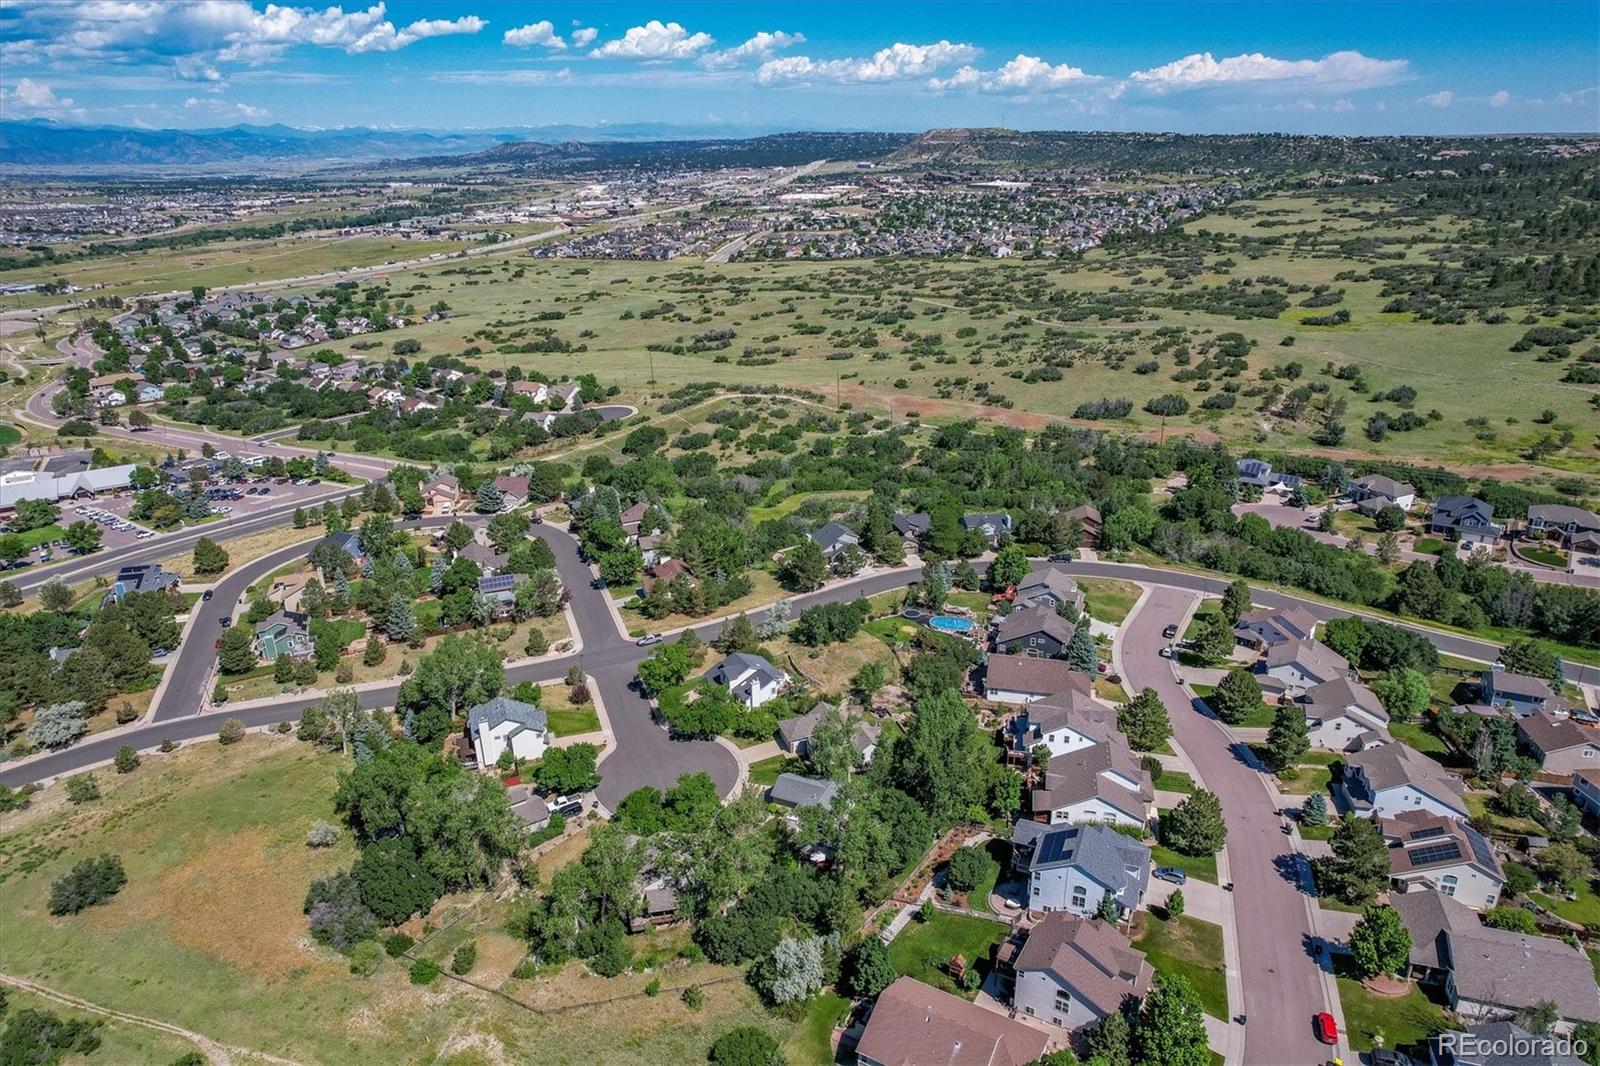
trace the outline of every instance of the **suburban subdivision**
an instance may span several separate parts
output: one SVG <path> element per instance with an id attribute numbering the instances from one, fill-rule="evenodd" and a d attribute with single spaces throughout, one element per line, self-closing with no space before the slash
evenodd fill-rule
<path id="1" fill-rule="evenodd" d="M 1600 139 L 1593 37 L 1502 91 L 1418 90 L 1490 34 L 1483 4 L 1426 60 L 1205 55 L 1090 72 L 975 41 L 986 20 L 959 3 L 929 13 L 951 39 L 849 58 L 828 27 L 862 37 L 891 12 L 782 11 L 807 33 L 756 30 L 739 8 L 689 5 L 679 23 L 584 7 L 571 20 L 485 4 L 485 18 L 422 2 L 352 11 L 233 3 L 151 5 L 147 38 L 93 5 L 16 5 L 0 50 L 0 381 L 0 1063 L 292 1064 L 370 1062 L 935 1066 L 1600 1066 Z M 676 96 L 723 115 L 781 95 L 810 120 L 644 121 Z M 267 126 L 233 97 L 282 74 L 277 105 L 295 116 L 314 86 L 328 121 Z M 1134 4 L 1096 15 L 1162 54 L 1176 9 Z M 388 100 L 409 57 L 451 53 L 416 69 L 412 118 Z M 490 86 L 576 118 L 514 121 Z M 1056 47 L 1066 12 L 1043 4 L 1017 15 Z M 1142 132 L 1050 132 L 1073 113 Z M 431 118 L 444 98 L 483 107 L 483 120 Z M 1600 10 L 1555 4 L 1552 15 L 1600 32 Z M 997 102 L 1030 116 L 1022 131 L 981 121 Z M 144 95 L 190 86 L 174 118 Z M 625 91 L 638 121 L 604 111 Z"/>

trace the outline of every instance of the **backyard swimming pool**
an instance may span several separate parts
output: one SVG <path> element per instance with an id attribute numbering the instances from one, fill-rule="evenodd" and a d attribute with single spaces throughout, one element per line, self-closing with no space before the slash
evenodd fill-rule
<path id="1" fill-rule="evenodd" d="M 958 633 L 968 632 L 974 628 L 974 623 L 969 619 L 957 616 L 939 615 L 934 615 L 926 622 L 930 627 L 943 632 Z"/>

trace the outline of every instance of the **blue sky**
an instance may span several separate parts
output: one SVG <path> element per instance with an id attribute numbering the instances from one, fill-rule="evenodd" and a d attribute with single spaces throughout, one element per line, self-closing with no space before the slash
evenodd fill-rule
<path id="1" fill-rule="evenodd" d="M 1011 128 L 1362 133 L 1594 131 L 1600 128 L 1600 5 L 1591 0 L 1562 3 L 1036 3 L 626 4 L 413 0 L 334 6 L 225 0 L 8 0 L 0 8 L 0 115 L 62 122 L 186 128 L 278 122 L 305 127 L 352 126 L 458 128 L 647 122 L 746 127 L 920 129 L 938 126 L 1007 125 Z"/>

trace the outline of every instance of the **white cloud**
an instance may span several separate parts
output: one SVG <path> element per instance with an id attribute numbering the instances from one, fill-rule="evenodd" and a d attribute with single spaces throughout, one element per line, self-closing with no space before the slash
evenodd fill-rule
<path id="1" fill-rule="evenodd" d="M 1511 100 L 1511 94 L 1506 90 L 1500 90 L 1493 94 L 1489 99 L 1489 105 L 1494 108 L 1501 108 L 1506 106 Z"/>
<path id="2" fill-rule="evenodd" d="M 658 20 L 651 20 L 644 25 L 629 28 L 621 38 L 609 40 L 593 51 L 592 55 L 605 58 L 628 58 L 649 60 L 690 58 L 714 44 L 714 39 L 703 31 L 691 34 L 678 22 L 663 23 Z"/>
<path id="3" fill-rule="evenodd" d="M 259 64 L 276 60 L 290 47 L 302 45 L 340 49 L 351 54 L 393 51 L 432 37 L 479 33 L 488 23 L 474 14 L 450 19 L 420 19 L 399 27 L 387 18 L 384 2 L 347 11 L 338 5 L 322 8 L 267 5 L 259 11 L 250 0 L 208 0 L 196 3 L 169 3 L 164 0 L 77 0 L 68 4 L 22 0 L 16 4 L 3 54 L 14 61 L 66 63 L 85 59 L 165 65 L 181 58 L 200 67 L 221 62 Z"/>
<path id="4" fill-rule="evenodd" d="M 568 46 L 560 35 L 556 34 L 552 23 L 548 19 L 506 31 L 503 36 L 503 44 L 521 49 L 539 45 L 552 50 L 563 50 Z"/>
<path id="5" fill-rule="evenodd" d="M 1335 112 L 1345 113 L 1352 112 L 1356 110 L 1355 104 L 1349 98 L 1342 98 L 1333 102 L 1332 109 Z"/>
<path id="6" fill-rule="evenodd" d="M 1072 85 L 1098 81 L 1096 77 L 1066 63 L 1052 64 L 1038 57 L 1019 54 L 997 70 L 990 72 L 980 71 L 970 66 L 963 66 L 950 77 L 929 79 L 928 87 L 936 91 L 969 88 L 978 88 L 987 92 L 1016 93 L 1046 92 Z"/>
<path id="7" fill-rule="evenodd" d="M 585 47 L 592 43 L 598 35 L 598 29 L 591 27 L 579 27 L 574 29 L 570 35 L 573 46 L 579 48 Z"/>
<path id="8" fill-rule="evenodd" d="M 82 113 L 74 107 L 74 101 L 70 98 L 57 96 L 50 85 L 24 77 L 18 81 L 12 90 L 0 89 L 0 104 L 6 105 L 5 110 L 18 116 L 49 117 L 59 117 L 73 113 Z"/>
<path id="9" fill-rule="evenodd" d="M 1317 89 L 1342 92 L 1391 84 L 1406 76 L 1409 64 L 1403 59 L 1389 60 L 1375 59 L 1354 51 L 1335 52 L 1316 60 L 1283 60 L 1257 53 L 1243 54 L 1218 60 L 1209 52 L 1192 54 L 1164 65 L 1131 73 L 1130 81 L 1150 91 L 1158 93 L 1222 86 L 1290 84 L 1297 89 Z"/>
<path id="10" fill-rule="evenodd" d="M 767 61 L 757 70 L 757 81 L 765 86 L 789 82 L 826 81 L 845 83 L 877 83 L 929 76 L 940 70 L 959 63 L 968 63 L 977 57 L 979 50 L 975 46 L 942 40 L 928 45 L 896 43 L 877 52 L 869 59 L 850 58 L 834 60 L 816 60 L 803 56 L 779 58 Z"/>
<path id="11" fill-rule="evenodd" d="M 269 119 L 273 113 L 269 110 L 238 102 L 233 102 L 212 98 L 189 97 L 184 104 L 185 109 L 204 111 L 222 116 L 246 119 Z"/>
<path id="12" fill-rule="evenodd" d="M 1420 102 L 1436 108 L 1448 108 L 1454 100 L 1454 94 L 1448 90 L 1443 90 L 1420 98 Z"/>
<path id="13" fill-rule="evenodd" d="M 760 31 L 736 47 L 707 54 L 701 58 L 701 64 L 711 69 L 724 69 L 759 60 L 763 61 L 771 59 L 777 52 L 806 42 L 804 34 L 779 31 Z"/>

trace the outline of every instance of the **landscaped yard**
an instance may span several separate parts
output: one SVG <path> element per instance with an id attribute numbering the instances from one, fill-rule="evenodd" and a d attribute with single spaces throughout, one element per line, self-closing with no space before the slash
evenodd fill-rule
<path id="1" fill-rule="evenodd" d="M 1519 552 L 1525 559 L 1548 566 L 1565 570 L 1567 563 L 1567 555 L 1563 552 L 1559 552 L 1544 548 L 1530 547 L 1522 547 Z"/>
<path id="2" fill-rule="evenodd" d="M 751 570 L 745 575 L 752 581 L 752 591 L 745 596 L 713 612 L 714 616 L 730 615 L 763 607 L 789 595 L 778 583 L 772 574 L 764 570 Z M 646 619 L 635 607 L 623 606 L 620 612 L 631 637 L 702 622 L 706 619 L 675 614 L 659 619 Z M 760 622 L 760 612 L 750 618 L 752 622 Z M 632 599 L 630 588 L 628 596 L 619 598 Z"/>
<path id="3" fill-rule="evenodd" d="M 799 766 L 799 762 L 784 753 L 750 764 L 749 769 L 749 780 L 754 784 L 764 787 L 771 787 L 781 773 Z"/>
<path id="4" fill-rule="evenodd" d="M 1589 878 L 1580 878 L 1574 889 L 1575 901 L 1534 891 L 1529 896 L 1564 919 L 1585 925 L 1600 924 L 1600 899 L 1595 892 L 1594 884 Z"/>
<path id="5" fill-rule="evenodd" d="M 1449 748 L 1443 739 L 1422 724 L 1410 722 L 1406 723 L 1390 722 L 1389 729 L 1391 736 L 1415 750 L 1425 754 L 1443 755 L 1449 753 Z"/>
<path id="6" fill-rule="evenodd" d="M 1153 779 L 1153 788 L 1160 791 L 1191 793 L 1195 791 L 1196 786 L 1191 776 L 1185 772 L 1165 769 Z"/>
<path id="7" fill-rule="evenodd" d="M 845 1016 L 852 1004 L 849 1000 L 831 991 L 825 991 L 809 1000 L 806 1015 L 795 1027 L 784 1048 L 786 1061 L 811 1066 L 833 1062 L 832 1033 L 834 1028 Z"/>
<path id="8" fill-rule="evenodd" d="M 1142 592 L 1141 587 L 1135 583 L 1111 579 L 1083 578 L 1076 581 L 1085 595 L 1085 608 L 1091 618 L 1117 626 L 1125 619 Z"/>
<path id="9" fill-rule="evenodd" d="M 971 999 L 974 994 L 960 990 L 945 971 L 949 961 L 958 954 L 964 957 L 969 966 L 976 966 L 983 975 L 989 971 L 992 948 L 1007 936 L 1008 926 L 998 921 L 992 921 L 937 911 L 928 923 L 914 918 L 889 946 L 890 957 L 897 973 L 914 977 L 924 982 Z"/>
<path id="10" fill-rule="evenodd" d="M 1139 914 L 1143 925 L 1132 945 L 1147 954 L 1147 960 L 1158 973 L 1184 976 L 1192 984 L 1206 1013 L 1220 1019 L 1230 1018 L 1223 961 L 1222 929 L 1218 926 L 1186 914 L 1173 919 L 1164 919 L 1151 910 Z"/>
<path id="11" fill-rule="evenodd" d="M 1363 986 L 1359 980 L 1345 972 L 1338 976 L 1337 982 L 1347 1035 L 1352 1050 L 1359 1052 L 1371 1051 L 1376 1045 L 1375 1036 L 1383 1035 L 1383 1046 L 1397 1050 L 1419 1052 L 1426 1062 L 1426 1039 L 1446 1028 L 1446 1019 L 1442 1009 L 1428 999 L 1420 988 L 1414 983 L 1403 997 L 1381 996 Z"/>
<path id="12" fill-rule="evenodd" d="M 1169 866 L 1182 868 L 1189 877 L 1217 884 L 1217 867 L 1215 855 L 1205 856 L 1192 856 L 1184 855 L 1157 843 L 1151 849 L 1151 858 L 1153 866 L 1160 867 Z"/>

